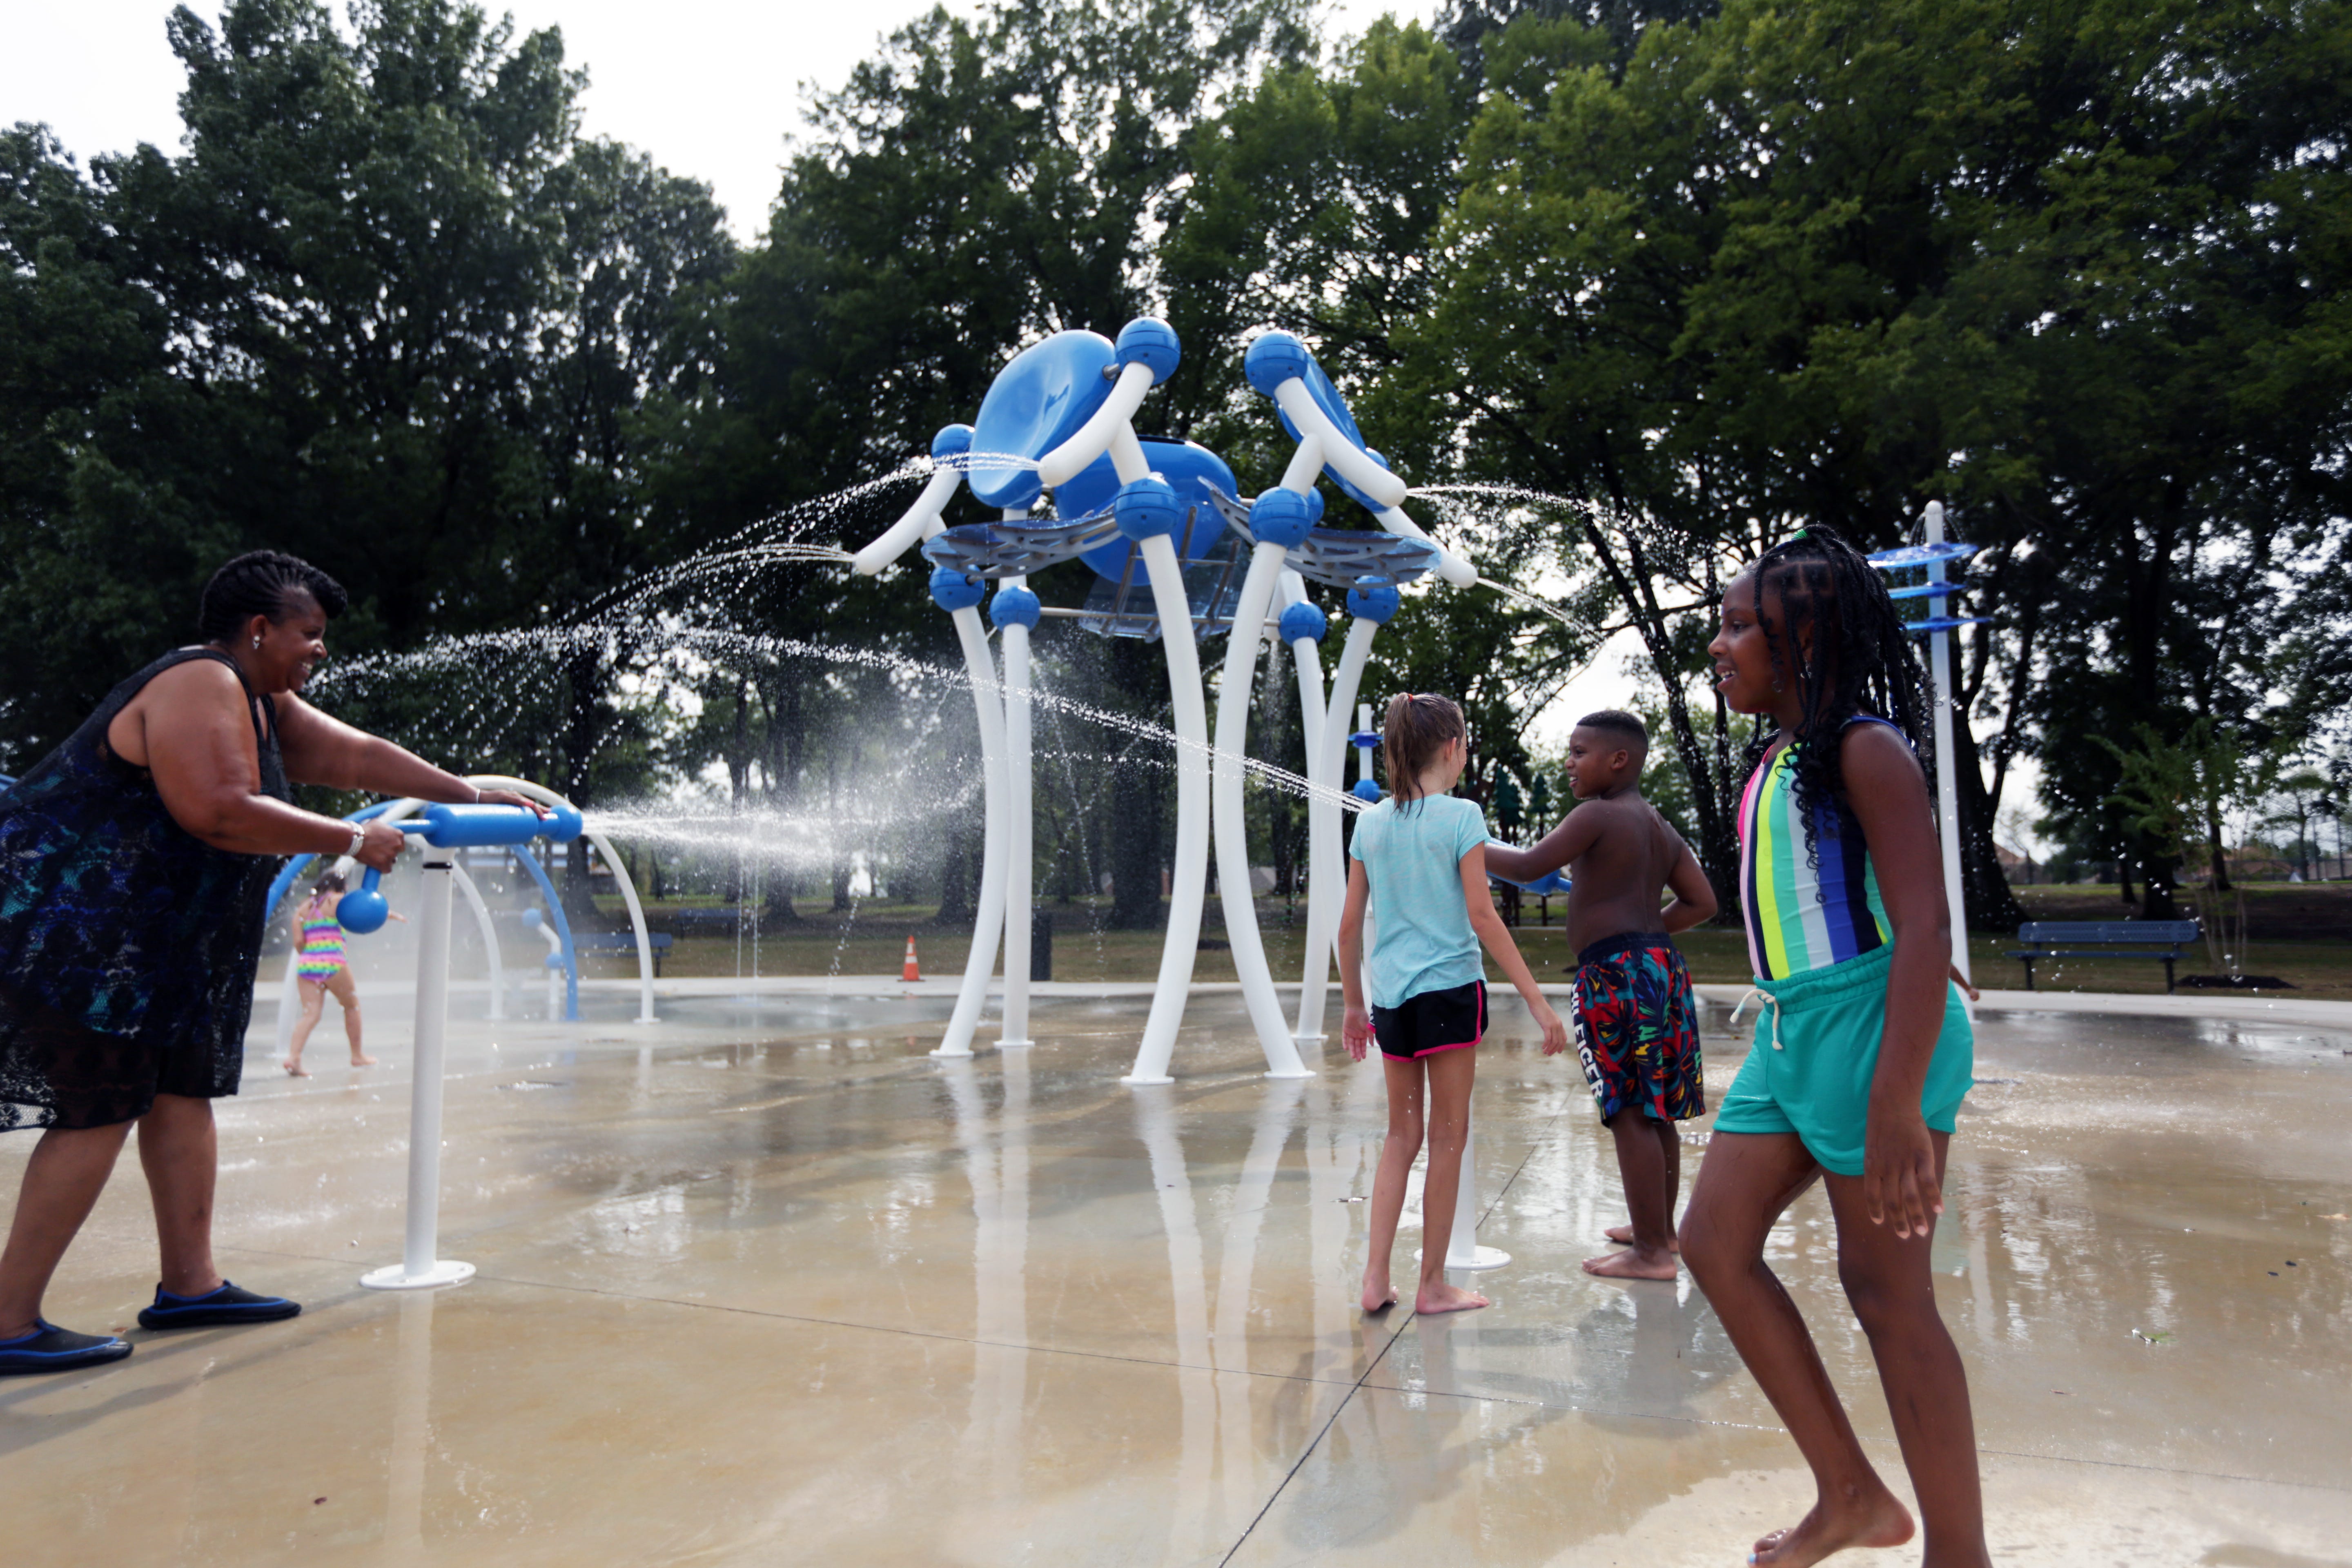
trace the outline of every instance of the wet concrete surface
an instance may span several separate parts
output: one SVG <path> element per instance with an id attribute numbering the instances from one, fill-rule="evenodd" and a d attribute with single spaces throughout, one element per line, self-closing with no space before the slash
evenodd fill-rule
<path id="1" fill-rule="evenodd" d="M 614 1000 L 586 1025 L 457 1023 L 451 1035 L 441 1253 L 478 1266 L 474 1282 L 432 1296 L 362 1291 L 357 1275 L 399 1255 L 405 1174 L 407 1027 L 396 996 L 369 1003 L 376 1069 L 347 1069 L 331 1018 L 312 1043 L 310 1080 L 274 1074 L 268 1027 L 254 1032 L 246 1094 L 223 1105 L 219 1241 L 229 1277 L 309 1304 L 290 1324 L 153 1336 L 131 1327 L 153 1284 L 152 1220 L 127 1159 L 50 1296 L 53 1321 L 128 1330 L 138 1353 L 93 1374 L 0 1383 L 0 1513 L 7 1563 L 1731 1563 L 1810 1501 L 1795 1451 L 1693 1288 L 1595 1281 L 1576 1268 L 1622 1213 L 1612 1160 L 1571 1059 L 1542 1058 L 1517 1005 L 1499 1002 L 1476 1092 L 1481 1237 L 1515 1259 L 1479 1279 L 1496 1305 L 1451 1319 L 1366 1318 L 1353 1306 L 1382 1114 L 1378 1070 L 1327 1050 L 1312 1080 L 1265 1080 L 1234 996 L 1196 1000 L 1168 1089 L 1120 1088 L 1147 1002 L 1057 995 L 1038 1007 L 1032 1050 L 933 1061 L 948 996 L 670 997 L 660 1026 L 629 1024 Z M 1987 1016 L 1936 1247 L 1938 1295 L 1971 1374 L 1996 1559 L 2028 1563 L 2352 1564 L 2351 1027 L 2012 1011 Z M 1810 1194 L 1774 1235 L 1771 1251 L 1889 1480 L 1906 1491 L 1864 1342 L 1838 1292 L 1826 1203 Z M 1709 1004 L 1710 1079 L 1726 1084 L 1740 1050 Z M 32 1138 L 0 1139 L 0 1183 L 12 1192 Z M 1842 1561 L 1912 1562 L 1916 1548 Z"/>

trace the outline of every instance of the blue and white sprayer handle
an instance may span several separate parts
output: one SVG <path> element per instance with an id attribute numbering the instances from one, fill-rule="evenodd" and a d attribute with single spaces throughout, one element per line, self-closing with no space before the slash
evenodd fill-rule
<path id="1" fill-rule="evenodd" d="M 579 812 L 568 805 L 555 806 L 544 817 L 527 808 L 499 805 L 432 804 L 416 816 L 393 825 L 437 847 L 515 847 L 541 837 L 565 843 L 578 837 L 583 828 Z M 337 919 L 347 931 L 368 935 L 383 927 L 389 915 L 388 904 L 380 889 L 382 872 L 371 867 L 365 873 L 360 889 L 345 896 L 337 906 Z"/>
<path id="2" fill-rule="evenodd" d="M 935 468 L 926 487 L 908 511 L 884 533 L 858 551 L 851 560 L 855 574 L 873 576 L 896 562 L 906 551 L 940 531 L 940 515 L 964 480 L 964 469 L 944 460 L 961 457 L 969 451 L 972 434 L 971 426 L 958 424 L 942 427 L 935 436 L 930 451 Z"/>
<path id="3" fill-rule="evenodd" d="M 1174 372 L 1181 359 L 1181 349 L 1174 331 L 1157 319 L 1145 317 L 1130 321 L 1119 334 L 1115 346 L 1117 375 L 1113 388 L 1102 405 L 1077 431 L 1038 461 L 1039 481 L 1049 489 L 1067 482 L 1097 458 L 1125 441 L 1134 442 L 1131 423 L 1150 390 Z M 1139 447 L 1132 455 L 1139 462 Z"/>

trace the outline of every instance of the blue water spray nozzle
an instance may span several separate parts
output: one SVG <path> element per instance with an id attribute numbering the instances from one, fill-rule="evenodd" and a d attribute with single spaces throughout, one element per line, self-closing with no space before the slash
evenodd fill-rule
<path id="1" fill-rule="evenodd" d="M 514 847 L 541 837 L 559 843 L 578 838 L 583 827 L 579 812 L 568 805 L 553 806 L 545 817 L 528 808 L 501 805 L 434 804 L 424 808 L 416 817 L 395 824 L 401 831 L 416 835 L 436 847 Z M 388 904 L 380 889 L 382 872 L 372 868 L 365 871 L 361 888 L 344 896 L 336 908 L 338 921 L 350 932 L 367 935 L 382 928 L 389 915 Z"/>

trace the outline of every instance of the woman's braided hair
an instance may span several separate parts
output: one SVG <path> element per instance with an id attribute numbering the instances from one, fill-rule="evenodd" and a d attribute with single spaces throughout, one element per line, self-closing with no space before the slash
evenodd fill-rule
<path id="1" fill-rule="evenodd" d="M 1892 721 L 1932 777 L 1932 742 L 1927 687 L 1911 638 L 1878 571 L 1834 530 L 1816 525 L 1766 551 L 1751 567 L 1756 620 L 1765 630 L 1777 679 L 1794 679 L 1802 711 L 1790 747 L 1792 788 L 1804 831 L 1809 866 L 1819 869 L 1819 823 L 1836 824 L 1849 810 L 1837 738 L 1858 713 Z M 1769 749 L 1771 733 L 1760 723 L 1748 746 L 1748 765 L 1753 770 Z M 1767 603 L 1777 603 L 1786 618 L 1776 625 L 1767 614 Z"/>
<path id="2" fill-rule="evenodd" d="M 268 550 L 247 552 L 226 563 L 208 581 L 200 598 L 197 629 L 203 642 L 227 643 L 254 615 L 264 616 L 274 624 L 286 618 L 288 593 L 298 589 L 308 594 L 331 619 L 348 608 L 349 595 L 330 574 L 289 553 Z"/>

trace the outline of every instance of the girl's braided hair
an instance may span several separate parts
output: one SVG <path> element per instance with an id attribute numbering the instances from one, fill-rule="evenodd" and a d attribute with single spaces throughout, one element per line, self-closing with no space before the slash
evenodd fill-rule
<path id="1" fill-rule="evenodd" d="M 297 590 L 307 593 L 331 619 L 348 607 L 349 596 L 345 589 L 327 573 L 289 553 L 267 550 L 247 552 L 226 563 L 209 579 L 200 599 L 197 631 L 201 639 L 206 643 L 226 644 L 257 614 L 277 625 L 288 616 L 287 595 Z"/>
<path id="2" fill-rule="evenodd" d="M 1932 778 L 1932 735 L 1925 681 L 1914 646 L 1879 572 L 1835 531 L 1816 525 L 1766 551 L 1751 568 L 1754 615 L 1766 633 L 1777 681 L 1794 679 L 1803 714 L 1790 742 L 1792 789 L 1804 831 L 1809 867 L 1819 868 L 1819 823 L 1835 825 L 1849 809 L 1837 738 L 1858 713 L 1892 721 Z M 1747 764 L 1752 772 L 1769 748 L 1771 733 L 1759 723 L 1748 747 Z M 1778 625 L 1767 614 L 1767 603 L 1777 603 L 1785 618 Z"/>

